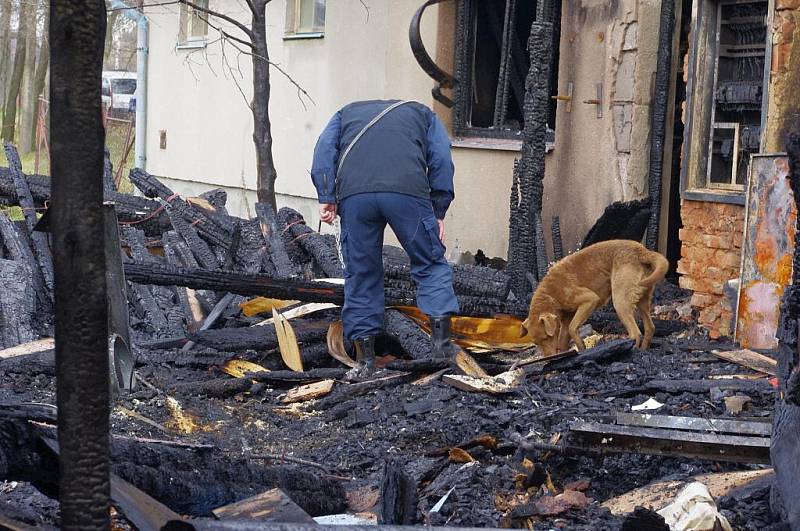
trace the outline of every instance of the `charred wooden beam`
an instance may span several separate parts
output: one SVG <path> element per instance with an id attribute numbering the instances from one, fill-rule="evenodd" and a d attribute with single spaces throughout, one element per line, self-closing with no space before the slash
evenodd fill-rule
<path id="1" fill-rule="evenodd" d="M 172 206 L 167 203 L 166 208 L 169 217 L 176 234 L 180 236 L 183 242 L 174 239 L 171 241 L 176 252 L 186 267 L 202 267 L 206 269 L 215 270 L 219 268 L 219 263 L 207 243 L 200 238 L 197 232 Z M 229 247 L 231 242 L 227 242 Z"/>
<path id="2" fill-rule="evenodd" d="M 294 264 L 301 270 L 301 274 L 305 275 L 305 278 L 310 278 L 313 265 L 313 258 L 304 248 L 299 245 L 299 241 L 295 240 L 287 228 L 291 222 L 290 220 L 293 216 L 293 210 L 285 208 L 281 208 L 277 214 L 277 221 L 287 254 Z"/>
<path id="3" fill-rule="evenodd" d="M 113 165 L 111 161 L 110 150 L 106 147 L 104 150 L 104 162 L 103 181 L 104 193 L 115 192 L 117 189 L 114 181 L 113 172 Z"/>
<path id="4" fill-rule="evenodd" d="M 384 325 L 385 334 L 395 341 L 400 345 L 407 355 L 415 359 L 430 359 L 433 355 L 433 348 L 429 337 L 413 320 L 396 310 L 389 310 L 385 312 Z"/>
<path id="5" fill-rule="evenodd" d="M 19 205 L 22 209 L 32 244 L 33 252 L 44 279 L 48 292 L 53 293 L 54 283 L 53 261 L 48 240 L 46 234 L 33 231 L 37 221 L 36 208 L 27 182 L 22 171 L 21 163 L 16 148 L 9 143 L 5 143 L 5 153 L 9 163 L 9 168 L 16 188 Z"/>
<path id="6" fill-rule="evenodd" d="M 380 377 L 370 380 L 349 385 L 331 395 L 316 402 L 312 407 L 316 410 L 326 410 L 351 399 L 377 390 L 392 387 L 410 382 L 415 376 L 411 373 L 402 372 Z"/>
<path id="7" fill-rule="evenodd" d="M 53 258 L 55 274 L 55 341 L 57 373 L 58 436 L 60 445 L 59 476 L 60 524 L 63 529 L 106 529 L 109 525 L 109 364 L 102 201 L 104 130 L 101 118 L 101 76 L 106 25 L 105 3 L 76 0 L 62 0 L 50 4 L 49 40 L 51 47 L 50 88 L 51 138 Z"/>
<path id="8" fill-rule="evenodd" d="M 649 218 L 650 220 L 652 199 L 648 197 L 643 199 L 624 202 L 615 202 L 605 208 L 603 213 L 589 230 L 580 247 L 585 248 L 592 244 L 614 239 L 623 239 L 637 241 L 641 241 L 645 235 L 647 228 Z"/>
<path id="9" fill-rule="evenodd" d="M 303 302 L 328 302 L 340 305 L 344 303 L 344 291 L 342 286 L 323 282 L 313 282 L 298 280 L 286 280 L 280 281 L 266 275 L 214 271 L 137 263 L 125 263 L 125 278 L 134 283 L 167 286 L 181 286 L 204 290 L 230 292 L 246 296 L 256 295 L 286 300 L 297 300 Z M 527 314 L 527 304 L 520 302 L 509 302 L 473 296 L 458 296 L 461 315 L 472 316 L 490 316 L 498 314 L 523 315 Z M 405 292 L 398 293 L 387 290 L 386 297 L 386 305 L 414 305 L 413 293 Z"/>
<path id="10" fill-rule="evenodd" d="M 134 185 L 147 197 L 153 198 L 158 197 L 171 205 L 175 212 L 180 214 L 186 222 L 194 226 L 207 242 L 225 249 L 229 248 L 231 235 L 233 231 L 233 221 L 229 220 L 226 222 L 224 216 L 213 216 L 206 212 L 193 206 L 172 191 L 155 177 L 140 169 L 134 168 L 130 173 L 130 178 Z"/>
<path id="11" fill-rule="evenodd" d="M 29 189 L 36 205 L 37 206 L 43 206 L 44 202 L 50 199 L 50 180 L 49 176 L 39 175 L 25 175 Z M 11 168 L 7 167 L 0 167 L 0 196 L 9 199 L 15 204 L 19 204 L 17 195 L 16 186 L 12 174 Z"/>
<path id="12" fill-rule="evenodd" d="M 673 35 L 675 24 L 675 0 L 662 0 L 661 6 L 657 61 L 655 79 L 652 114 L 652 124 L 650 133 L 649 178 L 649 196 L 651 200 L 651 206 L 650 217 L 648 221 L 646 243 L 648 249 L 655 250 L 658 244 L 659 224 L 661 213 L 661 198 L 664 149 L 670 103 L 670 97 L 673 43 Z"/>
<path id="13" fill-rule="evenodd" d="M 552 41 L 552 24 L 545 22 L 533 22 L 528 43 L 530 63 L 525 85 L 523 144 L 520 158 L 515 164 L 511 196 L 511 211 L 509 233 L 508 271 L 512 278 L 512 290 L 518 300 L 526 301 L 534 289 L 527 276 L 530 272 L 540 280 L 539 274 L 542 267 L 537 264 L 537 255 L 542 259 L 546 252 L 543 248 L 539 250 L 536 224 L 537 216 L 541 216 L 546 142 L 547 117 L 550 104 L 549 97 L 550 69 Z"/>
<path id="14" fill-rule="evenodd" d="M 800 480 L 800 447 L 797 443 L 797 434 L 800 430 L 800 220 L 797 220 L 793 261 L 792 284 L 786 288 L 781 300 L 780 320 L 777 335 L 779 340 L 778 355 L 778 380 L 781 393 L 776 400 L 775 406 L 770 454 L 776 477 L 771 498 L 772 510 L 793 529 L 800 529 L 800 499 L 797 495 L 797 485 Z M 790 184 L 796 205 L 800 208 L 800 131 L 794 131 L 787 136 L 786 151 L 788 155 Z"/>
<path id="15" fill-rule="evenodd" d="M 226 205 L 227 201 L 227 192 L 221 188 L 215 188 L 202 193 L 199 197 L 207 201 L 221 214 L 227 215 Z"/>
<path id="16" fill-rule="evenodd" d="M 554 216 L 552 219 L 551 226 L 553 250 L 554 261 L 560 261 L 564 256 L 563 246 L 560 227 L 560 220 L 559 216 Z"/>
<path id="17" fill-rule="evenodd" d="M 301 383 L 309 383 L 327 379 L 341 379 L 347 371 L 343 369 L 312 369 L 304 372 L 286 371 L 274 371 L 253 373 L 241 378 L 220 378 L 199 382 L 184 383 L 173 386 L 172 392 L 183 395 L 192 396 L 221 397 L 230 397 L 253 389 L 253 381 L 276 385 L 293 385 Z"/>
<path id="18" fill-rule="evenodd" d="M 605 392 L 597 396 L 602 397 L 613 396 L 620 397 L 653 392 L 661 392 L 677 394 L 682 393 L 708 393 L 711 389 L 730 390 L 745 392 L 760 392 L 765 393 L 775 391 L 767 379 L 759 380 L 677 380 L 652 380 L 639 387 Z"/>
<path id="19" fill-rule="evenodd" d="M 7 217 L 6 213 L 0 212 L 0 239 L 8 252 L 9 258 L 17 262 L 24 263 L 30 271 L 33 289 L 37 300 L 38 311 L 46 315 L 52 314 L 53 309 L 53 300 L 52 292 L 47 288 L 43 273 L 37 262 L 32 250 L 28 244 L 21 236 L 13 222 Z"/>
<path id="20" fill-rule="evenodd" d="M 12 261 L 0 259 L 0 313 L 0 348 L 7 348 L 34 340 L 37 336 L 33 325 L 36 308 L 35 292 L 32 287 L 32 273 L 28 265 L 23 262 Z"/>
<path id="21" fill-rule="evenodd" d="M 626 334 L 626 331 L 615 312 L 611 311 L 596 311 L 587 321 L 592 327 L 596 331 L 603 334 Z M 655 327 L 654 337 L 665 337 L 675 333 L 685 330 L 691 326 L 689 323 L 679 320 L 653 319 Z"/>
<path id="22" fill-rule="evenodd" d="M 183 334 L 183 318 L 178 307 L 174 302 L 175 294 L 174 290 L 164 286 L 147 286 L 142 284 L 128 283 L 134 296 L 138 299 L 145 317 L 145 321 L 153 327 L 155 333 L 172 335 Z M 127 226 L 122 228 L 122 235 L 127 242 L 134 260 L 144 263 L 157 263 L 156 259 L 146 248 L 144 233 L 140 230 Z"/>
<path id="23" fill-rule="evenodd" d="M 413 478 L 404 471 L 402 463 L 399 459 L 391 459 L 384 463 L 382 480 L 380 488 L 378 525 L 408 525 L 413 524 L 416 514 L 417 492 L 417 485 Z"/>
<path id="24" fill-rule="evenodd" d="M 701 459 L 747 463 L 769 464 L 770 437 L 719 434 L 712 432 L 695 432 L 679 430 L 605 424 L 594 422 L 577 421 L 571 424 L 568 438 L 570 446 L 580 448 L 594 452 L 631 452 L 655 455 L 677 455 Z"/>
<path id="25" fill-rule="evenodd" d="M 283 217 L 286 221 L 286 231 L 291 235 L 292 241 L 296 241 L 307 253 L 313 257 L 314 261 L 328 278 L 343 278 L 344 274 L 342 264 L 339 258 L 338 250 L 331 243 L 329 238 L 315 231 L 306 225 L 303 216 L 294 210 L 284 207 Z"/>
<path id="26" fill-rule="evenodd" d="M 255 350 L 261 352 L 278 348 L 278 341 L 274 325 L 248 327 L 212 329 L 202 330 L 187 334 L 187 338 L 196 343 L 222 352 L 236 352 L 246 350 Z M 299 320 L 292 320 L 292 325 L 299 343 L 320 341 L 326 337 L 328 327 L 322 326 L 306 326 L 306 322 Z"/>
<path id="27" fill-rule="evenodd" d="M 616 339 L 585 350 L 572 357 L 558 360 L 546 363 L 542 370 L 543 372 L 558 371 L 562 371 L 581 366 L 585 363 L 590 362 L 599 362 L 627 355 L 633 352 L 635 341 L 631 339 Z"/>
<path id="28" fill-rule="evenodd" d="M 269 258 L 275 270 L 275 278 L 280 279 L 286 279 L 298 276 L 299 272 L 297 267 L 291 260 L 288 255 L 285 248 L 281 233 L 278 228 L 277 216 L 270 204 L 266 203 L 256 203 L 255 208 L 259 224 L 264 241 L 268 247 Z"/>
<path id="29" fill-rule="evenodd" d="M 510 290 L 510 277 L 503 272 L 487 267 L 472 265 L 453 265 L 453 284 L 455 292 L 461 295 L 469 295 L 495 298 L 499 300 L 506 300 Z M 409 265 L 385 263 L 384 268 L 384 276 L 387 281 L 394 280 L 404 282 L 408 290 L 414 290 L 413 281 Z"/>
<path id="30" fill-rule="evenodd" d="M 258 295 L 285 300 L 297 300 L 305 302 L 328 302 L 342 304 L 344 299 L 342 286 L 329 284 L 296 280 L 285 280 L 279 281 L 265 275 L 251 275 L 239 272 L 223 272 L 133 263 L 125 265 L 125 274 L 129 281 L 145 284 L 169 286 L 179 286 L 216 291 L 225 291 L 247 296 Z"/>

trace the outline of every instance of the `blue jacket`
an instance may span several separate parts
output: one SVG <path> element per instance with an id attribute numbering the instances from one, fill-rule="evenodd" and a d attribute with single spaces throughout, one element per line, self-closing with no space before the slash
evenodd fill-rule
<path id="1" fill-rule="evenodd" d="M 396 100 L 386 101 L 375 100 L 350 103 L 333 116 L 319 137 L 315 148 L 311 175 L 321 203 L 334 203 L 354 194 L 368 192 L 395 192 L 431 199 L 437 219 L 443 219 L 454 196 L 453 183 L 454 167 L 450 153 L 451 143 L 443 124 L 429 108 L 417 102 L 406 103 L 390 111 L 369 129 L 354 145 L 337 174 L 337 168 L 340 156 L 365 125 Z"/>

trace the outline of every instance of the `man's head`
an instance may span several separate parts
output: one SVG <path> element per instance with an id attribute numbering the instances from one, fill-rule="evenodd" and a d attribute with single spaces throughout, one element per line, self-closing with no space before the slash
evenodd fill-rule
<path id="1" fill-rule="evenodd" d="M 558 316 L 553 313 L 542 313 L 538 317 L 530 315 L 521 325 L 520 337 L 530 336 L 534 344 L 540 348 L 544 355 L 551 355 L 557 353 L 558 349 L 558 339 L 560 324 Z"/>

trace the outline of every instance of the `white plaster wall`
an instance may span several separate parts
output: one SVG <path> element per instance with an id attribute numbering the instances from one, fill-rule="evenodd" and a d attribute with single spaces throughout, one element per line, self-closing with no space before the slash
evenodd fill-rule
<path id="1" fill-rule="evenodd" d="M 297 87 L 274 67 L 271 71 L 271 100 L 270 104 L 279 205 L 298 207 L 315 227 L 318 221 L 315 193 L 309 174 L 314 143 L 334 111 L 352 100 L 392 98 L 415 99 L 431 105 L 430 82 L 413 59 L 407 37 L 408 22 L 418 6 L 416 0 L 364 0 L 370 10 L 366 11 L 359 0 L 332 0 L 327 4 L 325 37 L 321 39 L 283 39 L 286 0 L 274 0 L 267 7 L 270 58 L 308 92 L 313 101 L 298 97 Z M 147 171 L 168 178 L 177 191 L 199 193 L 211 187 L 224 187 L 229 193 L 232 214 L 245 215 L 255 201 L 255 193 L 241 193 L 255 188 L 255 157 L 252 142 L 252 117 L 247 105 L 252 93 L 251 60 L 228 45 L 222 47 L 215 30 L 209 29 L 209 45 L 203 49 L 176 49 L 179 21 L 178 6 L 159 6 L 146 10 L 151 24 L 148 97 Z M 250 20 L 244 4 L 238 0 L 211 0 L 210 7 L 245 21 Z M 425 39 L 435 43 L 435 8 L 422 26 Z M 167 148 L 159 148 L 161 130 L 166 131 Z M 235 35 L 237 30 L 225 22 L 223 27 Z"/>

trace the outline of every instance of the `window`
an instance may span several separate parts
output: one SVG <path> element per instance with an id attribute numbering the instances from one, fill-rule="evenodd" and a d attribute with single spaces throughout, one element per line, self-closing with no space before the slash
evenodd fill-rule
<path id="1" fill-rule="evenodd" d="M 688 193 L 699 192 L 721 195 L 741 196 L 747 183 L 750 155 L 760 152 L 763 126 L 765 118 L 769 56 L 768 5 L 767 0 L 700 0 L 693 14 L 692 28 L 699 21 L 701 26 L 695 37 L 690 55 L 691 67 L 687 91 L 690 95 L 684 144 L 688 150 L 683 157 L 688 162 L 683 169 L 684 188 Z"/>
<path id="2" fill-rule="evenodd" d="M 289 37 L 319 37 L 324 33 L 325 25 L 325 20 L 326 0 L 287 0 L 285 35 Z"/>
<path id="3" fill-rule="evenodd" d="M 179 25 L 179 46 L 200 46 L 205 45 L 208 31 L 207 15 L 204 13 L 184 4 L 180 4 Z M 193 3 L 201 7 L 208 8 L 209 0 L 193 0 Z"/>
<path id="4" fill-rule="evenodd" d="M 521 1 L 517 0 L 484 1 L 480 0 L 463 0 L 459 5 L 457 28 L 456 77 L 460 81 L 456 91 L 456 104 L 454 110 L 454 131 L 457 136 L 509 139 L 518 138 L 524 126 L 524 114 L 525 80 L 530 64 L 527 46 L 531 25 L 539 16 L 540 20 L 553 22 L 553 50 L 550 72 L 551 95 L 557 95 L 558 58 L 561 4 L 558 0 Z M 551 101 L 547 128 L 555 130 L 556 99 Z"/>

